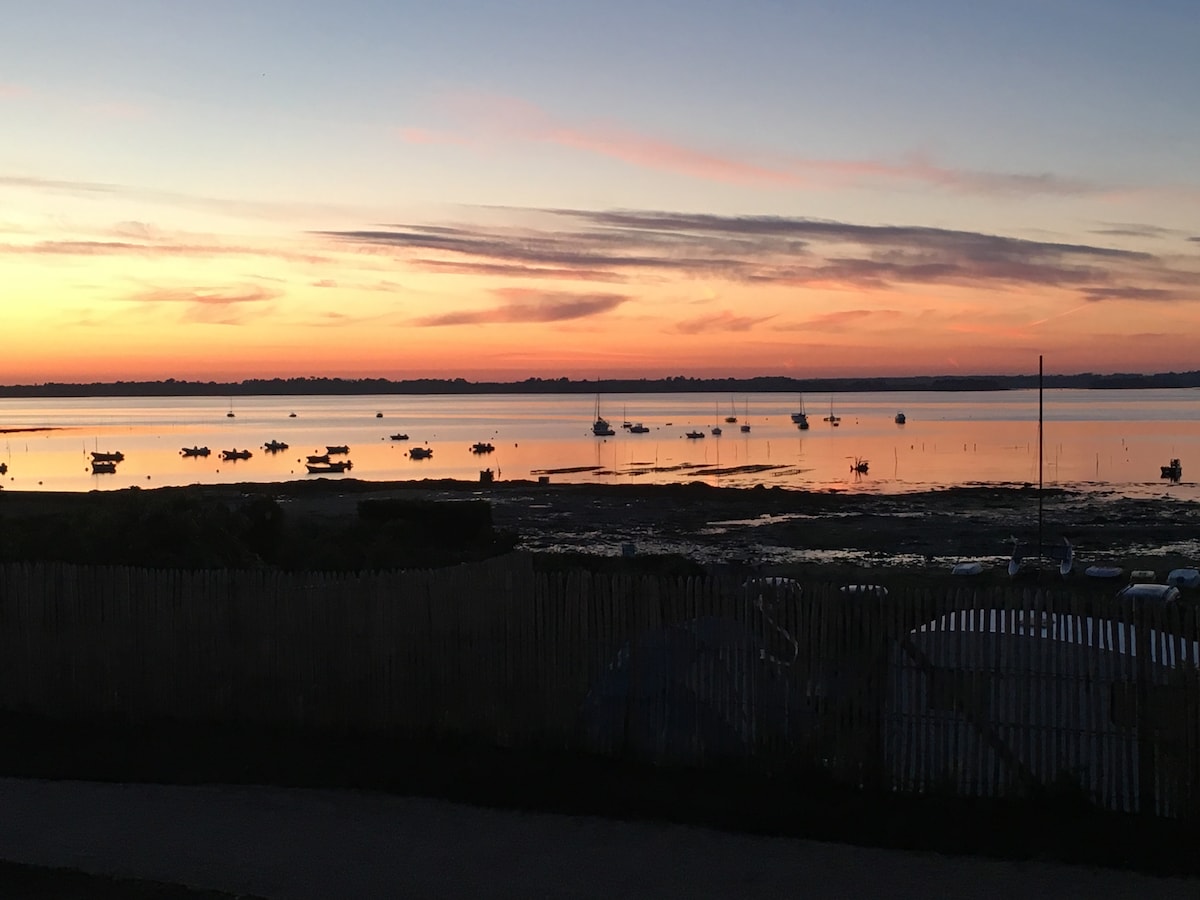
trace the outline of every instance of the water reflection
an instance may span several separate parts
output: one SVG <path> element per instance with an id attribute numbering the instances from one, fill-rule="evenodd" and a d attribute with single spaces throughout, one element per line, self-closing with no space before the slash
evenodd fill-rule
<path id="1" fill-rule="evenodd" d="M 901 492 L 970 484 L 1037 484 L 1039 477 L 1035 391 L 957 394 L 844 394 L 837 397 L 838 428 L 816 420 L 803 432 L 791 420 L 796 398 L 778 394 L 749 395 L 754 430 L 746 434 L 728 426 L 719 437 L 710 433 L 718 415 L 729 407 L 729 398 L 710 394 L 654 394 L 605 399 L 605 408 L 628 410 L 628 417 L 647 426 L 645 434 L 620 428 L 609 438 L 591 435 L 594 398 L 581 395 L 498 396 L 244 397 L 236 400 L 236 418 L 227 418 L 228 398 L 106 398 L 0 401 L 0 461 L 8 466 L 3 483 L 11 488 L 73 491 L 193 483 L 216 484 L 308 478 L 304 459 L 334 443 L 350 446 L 351 477 L 373 480 L 477 479 L 486 466 L 500 479 L 535 479 L 540 473 L 555 482 L 654 483 L 700 481 L 717 486 L 749 487 L 758 484 L 848 491 Z M 1200 460 L 1199 392 L 1192 390 L 1047 392 L 1041 477 L 1046 484 L 1134 495 L 1200 498 L 1194 480 L 1171 485 L 1158 477 L 1161 467 L 1175 458 Z M 90 453 L 121 450 L 126 458 L 113 473 L 92 474 Z M 222 460 L 221 450 L 250 449 L 249 459 Z M 208 457 L 184 457 L 181 448 L 209 446 Z M 263 448 L 270 441 L 286 442 L 289 449 L 271 454 Z M 471 451 L 477 441 L 494 445 L 485 458 Z M 412 447 L 431 448 L 430 459 L 413 459 Z M 870 461 L 867 472 L 854 471 L 855 459 Z M 906 424 L 895 424 L 896 409 L 905 410 Z"/>

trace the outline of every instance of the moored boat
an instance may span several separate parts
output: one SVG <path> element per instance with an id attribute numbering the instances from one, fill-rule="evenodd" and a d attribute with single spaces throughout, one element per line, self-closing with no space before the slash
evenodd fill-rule
<path id="1" fill-rule="evenodd" d="M 321 464 L 306 463 L 306 468 L 309 474 L 331 474 L 342 473 L 352 468 L 352 463 L 349 459 Z"/>
<path id="2" fill-rule="evenodd" d="M 490 453 L 494 451 L 494 445 L 489 442 L 477 442 L 472 445 L 471 450 L 473 453 L 480 454 Z"/>
<path id="3" fill-rule="evenodd" d="M 702 431 L 688 431 L 685 436 L 689 439 L 700 439 L 706 437 Z"/>
<path id="4" fill-rule="evenodd" d="M 411 459 L 429 459 L 433 454 L 432 448 L 418 446 L 414 446 L 408 452 L 408 454 Z"/>
<path id="5" fill-rule="evenodd" d="M 242 450 L 233 449 L 221 451 L 221 458 L 228 461 L 243 460 L 251 458 L 252 452 L 247 449 Z"/>
<path id="6" fill-rule="evenodd" d="M 596 436 L 610 436 L 615 435 L 615 431 L 609 422 L 602 417 L 600 411 L 600 401 L 597 395 L 595 411 L 596 419 L 592 426 L 592 433 Z"/>
<path id="7" fill-rule="evenodd" d="M 211 450 L 206 446 L 194 446 L 189 448 L 182 448 L 180 452 L 183 457 L 209 457 Z"/>
<path id="8" fill-rule="evenodd" d="M 1176 481 L 1180 480 L 1182 476 L 1181 459 L 1175 458 L 1170 461 L 1169 465 L 1161 466 L 1161 477 Z"/>
<path id="9" fill-rule="evenodd" d="M 315 464 L 330 463 L 330 455 L 326 453 L 324 454 L 320 454 L 308 455 L 306 461 L 308 463 Z"/>
<path id="10" fill-rule="evenodd" d="M 326 452 L 330 455 L 341 455 L 348 454 L 350 451 L 348 445 L 330 445 L 326 447 Z"/>
<path id="11" fill-rule="evenodd" d="M 270 440 L 262 446 L 264 450 L 270 453 L 280 452 L 289 448 L 289 445 L 285 442 L 274 440 Z"/>
<path id="12" fill-rule="evenodd" d="M 92 474 L 112 474 L 116 472 L 116 462 L 112 460 L 94 460 L 91 464 L 91 468 Z"/>
<path id="13" fill-rule="evenodd" d="M 649 432 L 651 430 L 641 422 L 632 425 L 629 429 L 631 433 L 636 433 L 640 434 Z"/>
<path id="14" fill-rule="evenodd" d="M 808 430 L 810 426 L 804 406 L 802 394 L 800 400 L 800 410 L 792 413 L 790 417 L 792 422 L 797 425 L 800 430 Z"/>
<path id="15" fill-rule="evenodd" d="M 906 423 L 906 415 L 903 411 L 898 411 L 893 419 L 896 424 L 902 425 Z"/>
<path id="16" fill-rule="evenodd" d="M 91 456 L 93 462 L 119 462 L 124 460 L 124 455 L 121 451 L 109 452 L 100 452 L 92 451 Z"/>
<path id="17" fill-rule="evenodd" d="M 396 433 L 390 435 L 390 440 L 395 441 L 405 441 L 409 439 L 409 435 L 406 433 Z"/>

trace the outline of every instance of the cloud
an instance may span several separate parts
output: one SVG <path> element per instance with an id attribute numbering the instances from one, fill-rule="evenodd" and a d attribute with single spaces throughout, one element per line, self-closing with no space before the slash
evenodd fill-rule
<path id="1" fill-rule="evenodd" d="M 1155 238 L 1175 236 L 1180 233 L 1177 229 L 1167 228 L 1148 224 L 1128 223 L 1111 223 L 1102 228 L 1094 230 L 1090 233 L 1106 236 Z"/>
<path id="2" fill-rule="evenodd" d="M 1168 289 L 1124 286 L 1102 287 L 1089 288 L 1083 291 L 1084 299 L 1091 302 L 1100 302 L 1108 300 L 1160 301 L 1173 301 L 1185 298 L 1177 291 Z"/>
<path id="3" fill-rule="evenodd" d="M 334 288 L 338 287 L 337 281 L 330 279 L 322 279 L 310 283 L 310 286 L 320 288 Z"/>
<path id="4" fill-rule="evenodd" d="M 213 213 L 236 218 L 293 221 L 298 217 L 318 219 L 366 212 L 331 204 L 316 204 L 299 201 L 287 203 L 234 199 L 196 195 L 114 183 L 82 181 L 7 174 L 0 173 L 0 189 L 5 188 L 86 197 L 117 196 L 141 202 Z"/>
<path id="5" fill-rule="evenodd" d="M 218 241 L 184 243 L 168 238 L 144 223 L 122 223 L 115 228 L 113 234 L 130 237 L 135 240 L 44 240 L 26 243 L 0 243 L 0 255 L 23 256 L 82 256 L 131 255 L 162 258 L 179 257 L 195 258 L 233 256 L 256 256 L 309 264 L 330 263 L 331 259 L 325 255 L 288 249 L 283 246 L 225 244 Z"/>
<path id="6" fill-rule="evenodd" d="M 728 310 L 714 314 L 683 321 L 676 324 L 674 330 L 683 334 L 720 333 L 745 332 L 771 320 L 775 316 L 752 317 L 736 315 Z"/>
<path id="7" fill-rule="evenodd" d="M 610 294 L 590 294 L 544 293 L 513 289 L 496 291 L 506 302 L 489 309 L 451 312 L 418 319 L 414 324 L 425 326 L 439 326 L 479 324 L 546 323 L 580 319 L 611 312 L 629 299 L 625 296 Z"/>
<path id="8" fill-rule="evenodd" d="M 282 291 L 261 286 L 247 285 L 231 287 L 150 288 L 124 298 L 146 308 L 179 306 L 181 310 L 181 321 L 188 323 L 239 325 L 270 312 L 270 306 L 268 302 L 282 296 Z"/>
<path id="9" fill-rule="evenodd" d="M 801 322 L 780 326 L 780 330 L 831 333 L 839 333 L 851 331 L 871 320 L 889 320 L 902 316 L 899 310 L 852 309 L 834 312 L 812 317 Z"/>
<path id="10" fill-rule="evenodd" d="M 600 283 L 687 279 L 802 288 L 874 290 L 906 285 L 947 285 L 996 290 L 1049 289 L 1076 291 L 1080 300 L 1102 295 L 1086 292 L 1127 286 L 1151 291 L 1171 286 L 1179 292 L 1159 299 L 1189 299 L 1184 292 L 1200 278 L 1200 261 L 1187 257 L 1165 257 L 1129 248 L 1026 238 L 926 226 L 870 225 L 796 217 L 711 215 L 653 211 L 544 209 L 519 211 L 522 227 L 421 224 L 380 225 L 372 229 L 318 232 L 336 244 L 383 248 L 397 259 L 427 271 L 515 278 L 549 278 Z M 542 216 L 539 226 L 527 224 Z"/>
<path id="11" fill-rule="evenodd" d="M 599 121 L 573 122 L 556 117 L 540 107 L 519 98 L 481 93 L 458 92 L 443 97 L 438 110 L 452 121 L 448 128 L 402 127 L 394 131 L 401 140 L 414 145 L 445 144 L 486 148 L 502 141 L 547 144 L 610 158 L 638 167 L 720 183 L 801 189 L 878 185 L 914 186 L 985 195 L 1075 195 L 1103 193 L 1111 189 L 1079 179 L 1048 173 L 1012 173 L 966 170 L 940 165 L 924 154 L 909 154 L 898 161 L 872 160 L 837 160 L 779 156 L 769 159 L 744 159 L 734 154 L 692 147 L 662 137 L 644 134 L 616 123 Z"/>
<path id="12" fill-rule="evenodd" d="M 247 286 L 236 288 L 156 288 L 147 290 L 126 298 L 141 303 L 183 303 L 204 306 L 229 306 L 248 303 L 259 303 L 277 298 L 283 292 L 259 286 Z"/>

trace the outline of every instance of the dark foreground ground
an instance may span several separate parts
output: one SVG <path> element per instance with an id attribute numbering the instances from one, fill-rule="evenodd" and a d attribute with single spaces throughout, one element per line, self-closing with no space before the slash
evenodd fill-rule
<path id="1" fill-rule="evenodd" d="M 1012 861 L 920 853 L 724 832 L 688 825 L 494 809 L 366 791 L 341 791 L 214 785 L 199 787 L 0 780 L 0 800 L 7 813 L 0 823 L 0 852 L 60 865 L 79 865 L 100 873 L 140 873 L 159 880 L 230 892 L 189 894 L 178 888 L 97 879 L 97 892 L 77 876 L 58 874 L 59 886 L 81 888 L 77 893 L 5 892 L 3 896 L 175 898 L 241 896 L 301 900 L 336 898 L 596 898 L 765 898 L 926 900 L 935 896 L 968 900 L 1142 900 L 1195 900 L 1200 880 L 1056 864 L 1040 860 Z"/>
<path id="2" fill-rule="evenodd" d="M 447 564 L 499 554 L 516 546 L 542 553 L 545 565 L 627 566 L 680 573 L 729 564 L 824 580 L 949 579 L 950 564 L 976 558 L 991 566 L 979 579 L 1000 582 L 1012 537 L 1036 541 L 1039 503 L 1047 544 L 1067 538 L 1077 547 L 1077 571 L 1094 562 L 1159 572 L 1200 562 L 1200 504 L 1051 491 L 975 488 L 892 496 L 705 487 L 606 487 L 504 483 L 373 483 L 319 480 L 300 483 L 62 495 L 0 491 L 0 561 L 39 559 L 158 566 L 259 566 L 334 568 Z M 0 776 L 123 782 L 263 784 L 287 787 L 376 790 L 506 808 L 708 826 L 742 833 L 856 843 L 899 849 L 1122 868 L 1161 875 L 1200 875 L 1200 830 L 1196 826 L 1095 813 L 1067 797 L 1042 796 L 1003 804 L 869 794 L 823 782 L 818 772 L 780 773 L 774 778 L 735 771 L 672 771 L 493 748 L 397 745 L 385 735 L 277 734 L 244 728 L 196 730 L 168 723 L 131 729 L 119 722 L 60 724 L 9 712 L 0 717 Z M 176 886 L 85 879 L 80 875 L 0 864 L 0 897 L 188 897 Z"/>

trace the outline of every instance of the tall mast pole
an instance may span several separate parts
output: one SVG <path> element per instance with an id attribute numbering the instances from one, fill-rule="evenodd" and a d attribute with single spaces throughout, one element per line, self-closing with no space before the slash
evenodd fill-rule
<path id="1" fill-rule="evenodd" d="M 1040 561 L 1043 551 L 1043 531 L 1043 437 L 1043 357 L 1039 354 L 1039 407 L 1038 430 L 1039 459 L 1038 464 L 1039 480 L 1038 503 L 1038 556 Z"/>

